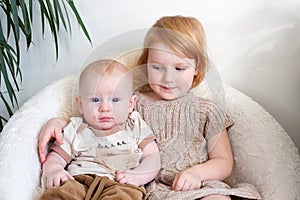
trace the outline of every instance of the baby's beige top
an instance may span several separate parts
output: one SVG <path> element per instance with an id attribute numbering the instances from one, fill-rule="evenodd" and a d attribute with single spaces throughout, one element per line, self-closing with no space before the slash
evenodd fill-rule
<path id="1" fill-rule="evenodd" d="M 55 144 L 50 148 L 62 156 L 69 164 L 67 169 L 72 176 L 82 174 L 95 174 L 99 176 L 106 176 L 114 180 L 115 170 L 128 170 L 138 166 L 143 153 L 139 147 L 143 148 L 147 144 L 155 139 L 151 130 L 143 120 L 138 113 L 134 111 L 130 115 L 125 125 L 125 130 L 121 130 L 108 136 L 102 136 L 96 137 L 94 134 L 93 129 L 83 122 L 83 119 L 79 117 L 72 117 L 70 122 L 64 129 L 64 143 L 60 145 Z"/>

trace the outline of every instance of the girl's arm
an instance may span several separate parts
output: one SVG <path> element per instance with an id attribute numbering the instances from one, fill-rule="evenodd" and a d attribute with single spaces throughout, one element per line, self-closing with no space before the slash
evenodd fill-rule
<path id="1" fill-rule="evenodd" d="M 129 183 L 138 186 L 144 185 L 154 179 L 160 169 L 160 157 L 159 150 L 155 141 L 152 141 L 143 148 L 142 149 L 143 153 L 143 157 L 139 165 L 135 168 L 131 170 L 125 172 L 119 171 L 116 172 L 116 181 L 120 182 L 121 183 Z"/>
<path id="2" fill-rule="evenodd" d="M 52 118 L 43 126 L 40 132 L 38 140 L 39 158 L 42 163 L 45 162 L 46 158 L 46 154 L 47 144 L 49 142 L 51 138 L 55 138 L 59 145 L 63 143 L 63 135 L 62 130 L 68 123 L 68 121 L 64 119 L 60 118 Z"/>
<path id="3" fill-rule="evenodd" d="M 196 189 L 201 187 L 201 182 L 205 180 L 223 180 L 231 174 L 233 166 L 233 157 L 230 143 L 227 131 L 225 128 L 221 133 L 214 136 L 208 140 L 209 160 L 204 163 L 192 166 L 191 168 L 187 169 L 176 175 L 172 186 L 174 190 L 179 191 L 189 190 Z"/>
<path id="4" fill-rule="evenodd" d="M 202 175 L 202 180 L 212 180 L 210 179 L 219 180 L 223 180 L 230 176 L 231 173 L 233 168 L 233 156 L 230 142 L 227 131 L 226 129 L 221 132 L 221 133 L 216 135 L 212 137 L 208 140 L 209 160 L 205 163 L 202 164 L 205 166 L 200 167 L 199 166 L 198 172 L 203 167 L 203 170 L 205 170 L 205 174 Z"/>
<path id="5" fill-rule="evenodd" d="M 67 163 L 60 155 L 55 152 L 51 152 L 47 157 L 46 161 L 43 164 L 43 174 L 46 178 L 46 188 L 58 187 L 59 186 L 65 181 L 69 179 L 73 179 L 73 177 L 64 169 L 67 164 Z"/>

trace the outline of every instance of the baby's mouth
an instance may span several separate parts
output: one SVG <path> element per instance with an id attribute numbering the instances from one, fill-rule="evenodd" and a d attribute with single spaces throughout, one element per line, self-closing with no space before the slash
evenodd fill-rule
<path id="1" fill-rule="evenodd" d="M 97 119 L 101 122 L 107 122 L 112 120 L 113 118 L 112 117 L 108 117 L 104 116 L 105 117 L 100 117 Z"/>

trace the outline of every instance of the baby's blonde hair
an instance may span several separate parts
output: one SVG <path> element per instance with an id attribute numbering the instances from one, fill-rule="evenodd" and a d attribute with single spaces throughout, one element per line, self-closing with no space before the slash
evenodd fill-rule
<path id="1" fill-rule="evenodd" d="M 91 76 L 97 76 L 100 78 L 104 76 L 111 75 L 117 75 L 123 78 L 124 77 L 129 78 L 128 85 L 128 90 L 132 93 L 133 88 L 132 84 L 132 76 L 128 68 L 119 62 L 115 60 L 109 59 L 104 59 L 93 62 L 86 67 L 84 69 L 81 73 L 79 79 L 79 92 L 81 91 L 80 90 L 84 89 L 84 82 Z"/>

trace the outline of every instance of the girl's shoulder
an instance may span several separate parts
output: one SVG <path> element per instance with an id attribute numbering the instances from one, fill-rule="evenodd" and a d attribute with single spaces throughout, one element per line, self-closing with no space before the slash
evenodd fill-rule
<path id="1" fill-rule="evenodd" d="M 149 85 L 145 85 L 136 90 L 135 94 L 137 97 L 137 106 L 148 107 L 154 109 L 157 107 L 162 107 L 166 106 L 170 107 L 175 106 L 188 105 L 189 108 L 193 108 L 196 112 L 205 112 L 209 113 L 214 112 L 223 112 L 223 106 L 219 104 L 211 99 L 201 97 L 197 96 L 191 91 L 188 92 L 184 95 L 176 99 L 172 100 L 152 100 L 151 96 L 154 92 L 153 91 L 150 87 Z"/>
<path id="2" fill-rule="evenodd" d="M 193 106 L 193 105 L 198 107 L 200 104 L 201 108 L 203 106 L 208 107 L 214 104 L 211 100 L 200 97 L 195 96 L 193 93 L 194 92 L 188 92 L 184 95 L 175 99 L 171 100 L 155 100 L 155 95 L 153 91 L 151 90 L 146 90 L 148 91 L 142 90 L 138 90 L 140 91 L 136 91 L 135 94 L 137 97 L 138 104 L 149 105 L 149 106 L 154 105 L 173 105 L 188 104 Z"/>

